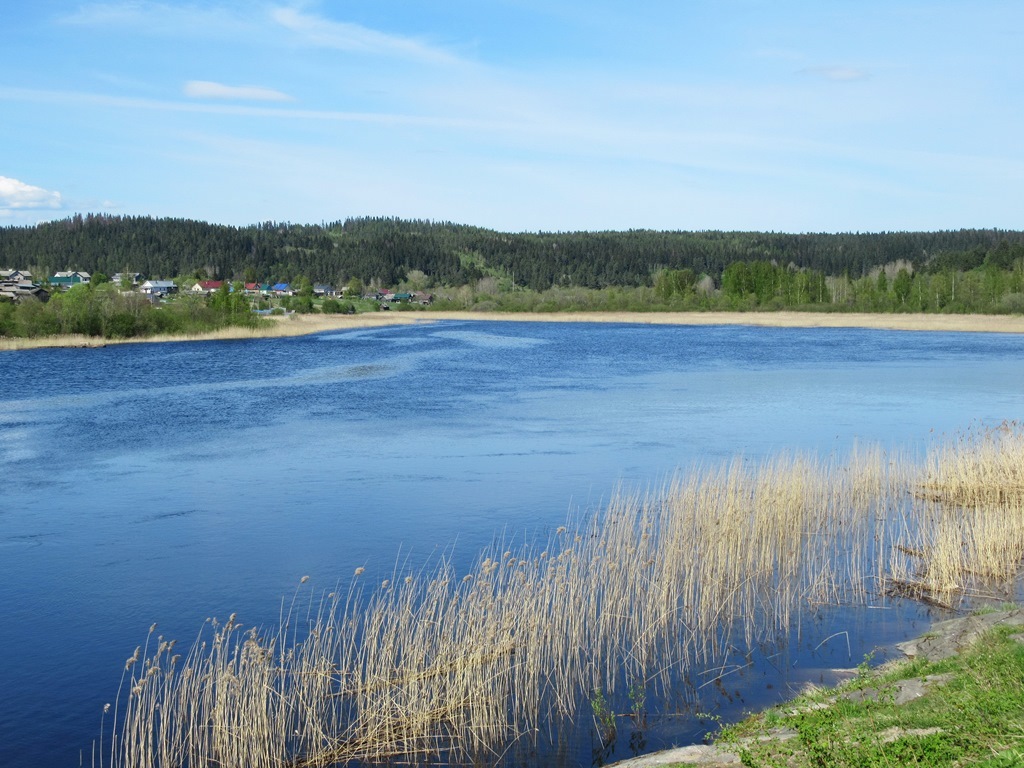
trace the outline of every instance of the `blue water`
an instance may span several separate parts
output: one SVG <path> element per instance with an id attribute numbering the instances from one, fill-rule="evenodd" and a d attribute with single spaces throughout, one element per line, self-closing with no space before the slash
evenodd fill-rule
<path id="1" fill-rule="evenodd" d="M 325 591 L 363 565 L 371 576 L 389 573 L 398 561 L 417 565 L 446 552 L 468 560 L 492 538 L 543 535 L 573 512 L 595 510 L 619 487 L 657 487 L 678 468 L 742 455 L 752 460 L 786 449 L 841 455 L 857 442 L 919 450 L 937 435 L 1024 416 L 1024 337 L 1014 335 L 581 324 L 441 322 L 286 339 L 112 346 L 99 349 L 53 349 L 0 354 L 0 657 L 0 766 L 75 767 L 98 733 L 102 706 L 113 698 L 124 662 L 155 621 L 161 634 L 189 642 L 206 617 L 236 613 L 248 624 L 270 625 L 303 575 Z M 680 720 L 645 735 L 645 750 L 684 740 L 701 729 Z M 823 667 L 859 663 L 858 649 L 831 642 L 819 650 Z M 824 613 L 802 641 L 812 646 L 845 625 Z M 884 610 L 858 620 L 865 634 L 883 636 Z M 590 764 L 589 751 L 569 763 Z"/>

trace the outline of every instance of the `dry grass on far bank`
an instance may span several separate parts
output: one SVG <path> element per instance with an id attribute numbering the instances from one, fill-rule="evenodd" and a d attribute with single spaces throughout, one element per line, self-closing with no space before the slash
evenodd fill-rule
<path id="1" fill-rule="evenodd" d="M 417 314 L 425 318 L 442 319 L 536 322 L 595 322 L 698 326 L 717 325 L 736 325 L 793 328 L 863 328 L 889 330 L 1024 333 L 1024 315 L 958 315 L 867 313 L 830 313 L 783 311 L 775 312 L 591 312 L 533 313 L 427 312 Z"/>
<path id="2" fill-rule="evenodd" d="M 377 313 L 354 315 L 303 315 L 273 316 L 253 327 L 233 326 L 206 333 L 177 335 L 160 335 L 122 339 L 111 339 L 81 335 L 62 335 L 27 338 L 0 337 L 0 351 L 6 351 L 57 347 L 80 348 L 96 348 L 119 344 L 271 338 L 305 335 L 324 331 L 341 330 L 413 323 L 423 319 L 421 315 L 408 313 Z"/>
<path id="3" fill-rule="evenodd" d="M 113 344 L 180 341 L 197 341 L 283 337 L 349 329 L 401 325 L 447 320 L 598 323 L 626 323 L 656 325 L 735 325 L 795 328 L 861 328 L 887 330 L 963 332 L 1024 333 L 1024 315 L 968 315 L 783 312 L 593 312 L 525 313 L 427 311 L 395 311 L 348 315 L 302 315 L 274 316 L 255 328 L 232 327 L 205 334 L 124 339 L 106 339 L 76 335 L 68 335 L 34 338 L 0 338 L 0 351 L 53 347 L 101 347 Z"/>
<path id="4" fill-rule="evenodd" d="M 397 311 L 353 316 L 339 315 L 298 315 L 276 319 L 288 329 L 272 335 L 295 335 L 356 327 L 394 325 L 445 320 L 512 322 L 624 323 L 656 325 L 736 325 L 791 328 L 857 328 L 918 331 L 1024 333 L 1024 315 L 948 315 L 926 314 L 782 312 L 602 312 L 512 313 L 460 311 Z"/>

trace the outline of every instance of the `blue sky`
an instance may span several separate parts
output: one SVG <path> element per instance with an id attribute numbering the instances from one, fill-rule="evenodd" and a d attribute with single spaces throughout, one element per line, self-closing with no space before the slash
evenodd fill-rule
<path id="1" fill-rule="evenodd" d="M 240 226 L 269 220 L 314 223 L 366 215 L 453 221 L 511 231 L 704 229 L 836 232 L 1024 227 L 1024 3 L 1019 0 L 684 0 L 633 2 L 606 0 L 330 0 L 300 2 L 0 1 L 0 225 L 32 224 L 81 212 L 181 217 Z"/>

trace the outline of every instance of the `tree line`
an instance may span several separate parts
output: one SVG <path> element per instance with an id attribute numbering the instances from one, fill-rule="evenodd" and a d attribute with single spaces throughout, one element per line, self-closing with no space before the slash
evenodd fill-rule
<path id="1" fill-rule="evenodd" d="M 511 285 L 539 292 L 554 288 L 652 288 L 660 273 L 691 271 L 696 281 L 707 276 L 725 291 L 725 283 L 751 289 L 760 301 L 770 298 L 758 277 L 747 287 L 740 272 L 725 273 L 734 263 L 765 263 L 787 273 L 813 273 L 855 281 L 877 273 L 886 264 L 905 263 L 910 275 L 963 272 L 989 267 L 1011 272 L 1016 261 L 1024 257 L 1024 231 L 966 229 L 934 232 L 841 233 L 797 234 L 751 232 L 630 230 L 623 232 L 508 233 L 447 222 L 385 218 L 354 218 L 319 224 L 266 222 L 240 228 L 184 219 L 100 215 L 89 214 L 29 227 L 0 227 L 0 266 L 30 270 L 39 277 L 67 269 L 101 273 L 138 272 L 152 278 L 189 278 L 289 282 L 300 276 L 339 287 L 356 278 L 366 285 L 395 286 L 413 273 L 424 276 L 429 286 L 469 286 L 488 276 L 509 281 Z M 795 298 L 820 301 L 823 293 L 817 283 L 816 300 L 795 283 L 781 288 Z"/>

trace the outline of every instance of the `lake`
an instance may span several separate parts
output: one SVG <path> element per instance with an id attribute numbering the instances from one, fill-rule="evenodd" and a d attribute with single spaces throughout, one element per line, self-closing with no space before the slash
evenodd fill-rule
<path id="1" fill-rule="evenodd" d="M 94 349 L 46 349 L 0 354 L 0 611 L 0 690 L 0 764 L 55 768 L 89 763 L 104 704 L 113 699 L 124 663 L 155 621 L 161 634 L 190 643 L 207 617 L 236 613 L 247 624 L 270 626 L 304 575 L 315 589 L 328 591 L 363 566 L 371 579 L 448 556 L 467 562 L 495 538 L 542 538 L 572 514 L 597 511 L 618 489 L 658 489 L 679 469 L 741 457 L 752 461 L 787 450 L 840 457 L 860 442 L 919 452 L 937 436 L 1024 417 L 1024 336 L 858 330 L 444 321 L 283 339 L 123 345 Z M 714 704 L 726 719 L 785 694 L 786 684 L 830 666 L 855 666 L 871 648 L 922 630 L 930 616 L 919 607 L 879 600 L 876 609 L 856 615 L 821 611 L 801 642 L 821 657 L 782 681 Z M 681 715 L 651 725 L 633 746 L 646 751 L 700 737 L 707 726 Z M 559 758 L 566 766 L 631 755 L 626 743 L 601 756 L 577 745 Z M 849 628 L 853 643 L 819 645 L 824 638 Z"/>

